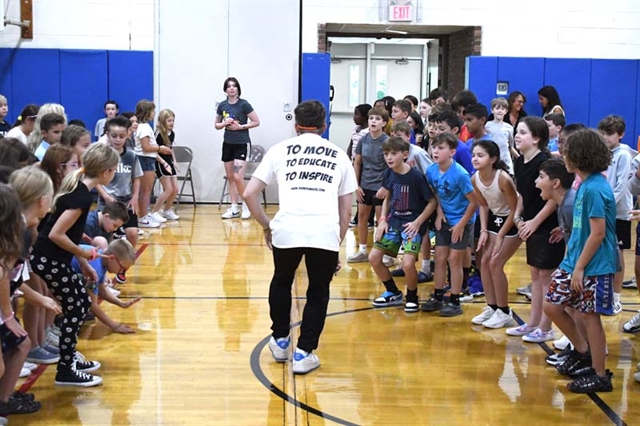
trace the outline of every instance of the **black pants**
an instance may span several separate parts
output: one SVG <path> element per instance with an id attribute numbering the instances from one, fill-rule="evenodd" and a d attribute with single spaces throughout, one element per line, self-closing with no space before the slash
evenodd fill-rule
<path id="1" fill-rule="evenodd" d="M 91 301 L 84 287 L 82 279 L 72 271 L 68 264 L 47 258 L 33 253 L 31 259 L 32 270 L 43 279 L 63 309 L 63 321 L 61 326 L 60 349 L 60 358 L 57 369 L 72 367 L 78 334 L 91 305 Z"/>
<path id="2" fill-rule="evenodd" d="M 277 339 L 288 336 L 290 331 L 290 316 L 292 300 L 291 289 L 295 273 L 304 254 L 309 282 L 306 296 L 307 300 L 304 309 L 300 335 L 297 347 L 305 351 L 310 352 L 318 347 L 319 338 L 324 326 L 330 294 L 329 286 L 334 275 L 338 260 L 338 252 L 312 248 L 302 248 L 280 249 L 273 247 L 273 255 L 275 271 L 271 282 L 269 294 L 270 314 L 272 322 L 273 337 Z"/>

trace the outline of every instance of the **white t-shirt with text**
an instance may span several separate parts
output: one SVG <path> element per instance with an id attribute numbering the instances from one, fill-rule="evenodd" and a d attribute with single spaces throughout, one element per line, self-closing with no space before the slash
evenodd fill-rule
<path id="1" fill-rule="evenodd" d="M 273 245 L 279 249 L 307 247 L 339 252 L 340 234 L 338 197 L 356 192 L 357 186 L 354 169 L 346 153 L 334 144 L 316 134 L 305 134 L 278 143 L 268 151 L 252 176 L 267 184 L 278 183 L 279 209 L 270 224 Z"/>

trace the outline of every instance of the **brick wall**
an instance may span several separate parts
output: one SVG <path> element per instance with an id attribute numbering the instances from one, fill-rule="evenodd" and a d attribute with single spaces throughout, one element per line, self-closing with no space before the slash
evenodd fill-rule
<path id="1" fill-rule="evenodd" d="M 317 31 L 318 35 L 318 53 L 324 53 L 328 52 L 327 40 L 326 31 L 326 24 L 320 23 L 319 22 Z"/>
<path id="2" fill-rule="evenodd" d="M 444 66 L 445 76 L 443 80 L 447 90 L 451 96 L 464 89 L 465 81 L 465 58 L 468 56 L 479 56 L 481 53 L 481 47 L 482 31 L 481 27 L 470 27 L 451 34 L 443 47 L 445 62 Z"/>

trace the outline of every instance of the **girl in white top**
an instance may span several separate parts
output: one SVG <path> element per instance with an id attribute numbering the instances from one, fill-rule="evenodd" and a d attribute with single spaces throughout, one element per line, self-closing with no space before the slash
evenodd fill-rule
<path id="1" fill-rule="evenodd" d="M 500 160 L 500 149 L 494 141 L 482 140 L 473 144 L 472 163 L 477 172 L 472 176 L 472 182 L 480 207 L 480 218 L 481 228 L 477 251 L 482 253 L 481 272 L 487 306 L 480 314 L 472 319 L 472 323 L 491 328 L 500 328 L 508 326 L 513 320 L 512 313 L 508 305 L 508 283 L 504 268 L 505 264 L 514 254 L 522 242 L 518 235 L 514 220 L 518 197 L 515 185 L 504 162 Z"/>
<path id="2" fill-rule="evenodd" d="M 134 150 L 138 157 L 143 172 L 143 176 L 140 180 L 139 209 L 138 216 L 143 216 L 138 219 L 139 228 L 155 228 L 159 227 L 161 223 L 167 220 L 159 215 L 153 215 L 148 213 L 151 194 L 155 178 L 156 165 L 158 154 L 163 154 L 172 155 L 172 150 L 165 146 L 159 147 L 155 138 L 154 132 L 148 122 L 152 120 L 155 116 L 155 105 L 152 101 L 142 100 L 136 104 L 136 115 L 139 124 L 135 133 L 135 148 Z"/>
<path id="3" fill-rule="evenodd" d="M 30 104 L 23 109 L 14 126 L 7 134 L 5 138 L 15 138 L 27 145 L 28 141 L 28 137 L 34 129 L 36 119 L 39 109 L 38 105 Z"/>

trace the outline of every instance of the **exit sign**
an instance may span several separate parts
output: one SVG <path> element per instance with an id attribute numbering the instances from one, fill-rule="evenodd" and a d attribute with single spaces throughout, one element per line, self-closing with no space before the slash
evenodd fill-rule
<path id="1" fill-rule="evenodd" d="M 414 15 L 413 6 L 409 4 L 410 5 L 389 5 L 389 21 L 396 22 L 410 22 L 414 20 Z"/>

